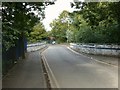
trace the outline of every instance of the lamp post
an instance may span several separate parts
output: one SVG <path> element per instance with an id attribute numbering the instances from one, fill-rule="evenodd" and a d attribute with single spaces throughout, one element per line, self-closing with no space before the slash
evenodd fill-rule
<path id="1" fill-rule="evenodd" d="M 68 36 L 69 32 L 69 18 L 67 18 L 67 25 L 68 27 L 66 32 L 67 44 L 68 42 L 69 34 Z"/>

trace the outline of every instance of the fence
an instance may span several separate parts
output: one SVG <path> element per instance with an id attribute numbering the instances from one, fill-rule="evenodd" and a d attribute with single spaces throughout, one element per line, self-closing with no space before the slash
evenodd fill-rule
<path id="1" fill-rule="evenodd" d="M 47 43 L 39 43 L 31 44 L 27 45 L 27 41 L 26 38 L 23 38 L 23 40 L 24 42 L 21 41 L 21 39 L 18 40 L 16 46 L 9 48 L 10 49 L 5 52 L 3 50 L 2 55 L 2 71 L 3 75 L 7 73 L 6 72 L 10 69 L 9 68 L 13 66 L 14 63 L 22 57 L 23 53 L 28 52 L 35 51 L 43 48 L 47 45 L 44 45 Z M 24 44 L 24 48 L 23 49 L 22 44 Z"/>
<path id="2" fill-rule="evenodd" d="M 19 60 L 20 56 L 21 58 L 24 52 L 25 53 L 27 49 L 27 42 L 26 38 L 21 39 L 21 37 L 16 43 L 16 45 L 12 47 L 10 47 L 7 51 L 3 51 L 2 49 L 2 73 L 3 75 L 6 74 L 6 73 L 9 69 L 10 68 L 12 67 L 15 62 L 15 61 Z M 22 44 L 24 44 L 24 47 L 22 47 Z"/>
<path id="3" fill-rule="evenodd" d="M 120 57 L 120 46 L 118 45 L 105 45 L 91 44 L 82 44 L 70 43 L 70 47 L 80 52 L 81 52 L 89 54 L 103 55 L 114 56 Z"/>

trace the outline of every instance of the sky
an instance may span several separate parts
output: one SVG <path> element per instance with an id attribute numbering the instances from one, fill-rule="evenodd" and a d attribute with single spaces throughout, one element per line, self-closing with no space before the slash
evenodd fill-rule
<path id="1" fill-rule="evenodd" d="M 66 10 L 70 12 L 71 12 L 75 9 L 71 8 L 70 3 L 71 2 L 73 2 L 73 0 L 57 0 L 55 3 L 55 4 L 47 6 L 45 9 L 45 19 L 42 21 L 47 31 L 50 31 L 51 29 L 49 25 L 54 19 L 59 18 L 57 17 L 61 14 L 59 13 L 62 13 L 62 11 Z"/>

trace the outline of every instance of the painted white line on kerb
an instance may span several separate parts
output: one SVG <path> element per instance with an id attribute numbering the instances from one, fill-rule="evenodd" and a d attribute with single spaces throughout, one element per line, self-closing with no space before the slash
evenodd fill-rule
<path id="1" fill-rule="evenodd" d="M 46 63 L 49 70 L 55 83 L 56 84 L 56 88 L 60 88 L 60 87 L 52 71 L 44 55 L 42 53 L 42 56 L 45 62 Z"/>
<path id="2" fill-rule="evenodd" d="M 105 62 L 99 61 L 101 60 L 94 59 L 91 57 L 86 56 L 77 52 L 73 50 L 69 47 L 67 47 L 68 49 L 76 54 L 81 55 L 88 58 L 100 63 L 106 64 L 111 66 L 119 68 L 117 67 L 119 66 L 117 66 L 110 64 L 109 64 Z"/>

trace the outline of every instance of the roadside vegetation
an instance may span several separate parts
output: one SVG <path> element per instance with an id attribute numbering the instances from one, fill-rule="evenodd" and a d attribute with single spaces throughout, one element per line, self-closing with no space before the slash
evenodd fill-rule
<path id="1" fill-rule="evenodd" d="M 51 31 L 51 35 L 55 37 L 58 42 L 68 42 L 85 43 L 91 43 L 108 44 L 120 44 L 120 8 L 120 2 L 91 2 L 87 3 L 77 2 L 75 3 L 71 3 L 71 7 L 76 8 L 77 10 L 71 13 L 67 11 L 63 11 L 60 15 L 58 19 L 55 20 L 50 24 L 52 29 Z"/>
<path id="2" fill-rule="evenodd" d="M 17 46 L 17 41 L 22 42 L 21 45 L 25 46 L 24 45 L 24 40 L 25 38 L 31 41 L 33 41 L 34 43 L 35 40 L 38 41 L 38 39 L 42 38 L 45 36 L 42 34 L 46 32 L 43 25 L 42 26 L 41 20 L 43 20 L 45 16 L 44 11 L 45 7 L 50 4 L 53 4 L 53 2 L 24 2 L 26 3 L 18 2 L 3 2 L 2 5 L 2 41 L 3 51 L 6 51 L 11 47 Z M 35 38 L 32 40 L 30 40 L 31 38 Z M 30 38 L 28 39 L 28 36 Z M 36 39 L 35 37 L 36 34 Z M 39 33 L 39 37 L 38 35 Z"/>
<path id="3" fill-rule="evenodd" d="M 72 42 L 79 43 L 90 43 L 109 44 L 120 44 L 120 2 L 91 2 L 87 3 L 81 2 L 77 2 L 71 3 L 71 7 L 77 9 L 73 12 L 63 11 L 59 16 L 58 18 L 53 21 L 50 25 L 52 29 L 51 31 L 46 31 L 44 26 L 41 21 L 45 18 L 45 13 L 44 11 L 47 5 L 50 5 L 55 3 L 53 2 L 23 2 L 4 2 L 3 1 L 1 10 L 2 12 L 2 19 L 1 17 L 2 23 L 2 57 L 3 63 L 2 61 L 3 72 L 5 71 L 6 72 L 13 63 L 21 57 L 21 58 L 25 58 L 25 54 L 27 50 L 27 43 L 30 43 L 41 42 L 45 40 L 49 42 L 50 43 L 54 42 L 61 43 L 68 43 Z"/>
<path id="4" fill-rule="evenodd" d="M 3 75 L 15 64 L 17 60 L 21 58 L 23 59 L 25 58 L 25 54 L 27 51 L 27 43 L 30 42 L 40 41 L 45 37 L 44 33 L 46 33 L 46 32 L 41 22 L 41 20 L 43 20 L 45 16 L 44 11 L 45 7 L 50 4 L 53 4 L 53 2 L 23 2 L 2 2 L 2 9 L 1 7 L 2 15 L 2 49 L 2 73 Z"/>
<path id="5" fill-rule="evenodd" d="M 32 29 L 32 30 L 29 35 L 28 38 L 29 43 L 42 42 L 44 40 L 46 40 L 47 34 L 47 33 L 44 26 L 40 21 L 39 23 L 35 25 Z"/>

